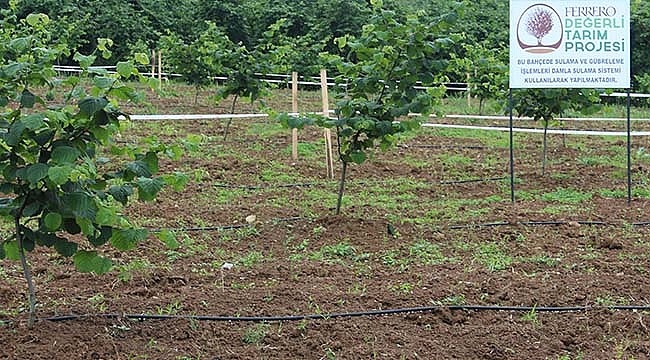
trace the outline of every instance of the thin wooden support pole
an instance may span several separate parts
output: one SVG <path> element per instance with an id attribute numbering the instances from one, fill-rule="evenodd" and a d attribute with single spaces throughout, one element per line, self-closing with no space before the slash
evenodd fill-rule
<path id="1" fill-rule="evenodd" d="M 161 84 L 162 82 L 162 52 L 160 49 L 158 52 L 158 79 Z"/>
<path id="2" fill-rule="evenodd" d="M 331 135 L 331 129 L 325 129 L 324 133 L 326 149 L 326 157 L 327 175 L 330 179 L 334 179 L 333 159 L 333 155 Z M 325 69 L 322 69 L 320 73 L 321 81 L 322 98 L 323 108 L 323 116 L 329 117 L 329 101 L 328 94 L 327 77 L 327 73 Z"/>
<path id="3" fill-rule="evenodd" d="M 156 60 L 156 50 L 154 49 L 152 49 L 151 54 L 151 77 L 154 78 L 155 78 Z"/>
<path id="4" fill-rule="evenodd" d="M 298 113 L 298 72 L 292 72 L 292 113 Z M 294 128 L 292 131 L 292 159 L 297 161 L 298 155 L 298 130 Z"/>

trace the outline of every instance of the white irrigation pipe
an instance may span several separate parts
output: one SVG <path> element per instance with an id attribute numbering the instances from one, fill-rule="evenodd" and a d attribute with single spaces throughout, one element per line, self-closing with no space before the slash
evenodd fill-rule
<path id="1" fill-rule="evenodd" d="M 270 114 L 261 113 L 256 114 L 188 114 L 166 115 L 130 115 L 131 120 L 149 121 L 164 120 L 211 120 L 241 118 L 267 118 Z M 586 135 L 593 136 L 626 136 L 628 132 L 620 131 L 605 131 L 583 130 L 573 130 L 547 129 L 548 134 Z M 510 127 L 477 126 L 445 124 L 425 123 L 421 127 L 441 128 L 492 131 L 509 131 Z M 513 132 L 526 133 L 543 133 L 545 129 L 527 128 L 513 128 Z M 631 132 L 630 136 L 650 136 L 650 132 Z M 453 116 L 446 116 L 451 118 L 472 117 L 474 116 L 455 115 Z M 294 116 L 300 115 L 297 113 L 290 113 L 287 115 Z M 605 119 L 595 119 L 598 120 L 607 120 Z M 622 120 L 620 119 L 610 119 L 613 120 Z"/>
<path id="2" fill-rule="evenodd" d="M 546 130 L 548 134 L 586 135 L 595 136 L 627 136 L 628 132 L 616 131 L 603 131 L 581 130 L 563 130 L 550 129 Z M 426 123 L 421 125 L 423 127 L 442 128 L 476 130 L 493 131 L 501 131 L 506 132 L 511 131 L 509 127 L 472 126 L 462 125 L 440 124 Z M 512 132 L 527 133 L 544 133 L 544 129 L 526 128 L 512 128 Z M 630 136 L 650 136 L 650 132 L 631 132 Z"/>
<path id="3" fill-rule="evenodd" d="M 606 94 L 600 94 L 601 97 L 626 97 L 629 95 L 626 93 L 614 92 L 616 93 Z M 630 93 L 629 96 L 635 98 L 633 97 L 640 98 L 650 98 L 650 94 L 632 93 Z"/>
<path id="4" fill-rule="evenodd" d="M 505 116 L 499 116 L 477 115 L 444 115 L 443 118 L 462 119 L 471 119 L 494 120 L 509 120 L 509 117 Z M 556 120 L 565 121 L 628 121 L 624 118 L 556 118 Z M 650 121 L 650 118 L 633 118 L 632 121 Z M 513 118 L 513 120 L 534 120 L 533 118 L 527 117 L 523 117 L 519 118 Z M 432 117 L 436 117 L 433 114 Z"/>

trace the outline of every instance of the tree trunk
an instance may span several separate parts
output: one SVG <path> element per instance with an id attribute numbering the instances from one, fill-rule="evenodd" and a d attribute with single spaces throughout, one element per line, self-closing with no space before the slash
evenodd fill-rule
<path id="1" fill-rule="evenodd" d="M 35 322 L 36 302 L 35 290 L 31 274 L 29 265 L 27 261 L 23 246 L 23 239 L 22 234 L 20 230 L 20 215 L 15 217 L 16 238 L 20 259 L 21 265 L 23 270 L 23 274 L 26 280 L 28 285 L 29 299 L 29 310 L 28 327 L 32 328 Z M 19 212 L 21 215 L 22 211 Z"/>
<path id="2" fill-rule="evenodd" d="M 336 211 L 336 215 L 339 215 L 342 203 L 342 199 L 344 191 L 345 185 L 346 175 L 348 162 L 343 160 L 342 161 L 342 168 L 340 180 L 339 185 L 338 195 L 337 202 Z"/>
<path id="3" fill-rule="evenodd" d="M 224 131 L 224 142 L 225 140 L 226 142 L 229 131 L 229 128 L 231 124 L 232 120 L 232 118 L 229 118 L 227 122 L 226 127 Z M 233 101 L 232 101 L 230 113 L 231 115 L 234 114 L 236 103 L 238 99 L 238 95 L 234 95 Z"/>

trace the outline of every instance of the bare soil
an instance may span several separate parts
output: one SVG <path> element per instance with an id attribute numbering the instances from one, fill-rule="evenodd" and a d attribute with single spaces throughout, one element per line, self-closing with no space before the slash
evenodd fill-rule
<path id="1" fill-rule="evenodd" d="M 224 121 L 136 123 L 120 140 L 130 142 L 154 132 L 162 141 L 181 141 L 189 134 L 203 135 L 203 142 L 179 162 L 164 162 L 162 172 L 185 171 L 193 180 L 182 193 L 165 190 L 155 202 L 133 204 L 126 211 L 149 229 L 174 229 L 181 245 L 177 250 L 168 249 L 153 236 L 130 253 L 102 249 L 115 260 L 115 270 L 102 276 L 75 272 L 70 260 L 40 248 L 29 255 L 37 286 L 39 320 L 33 329 L 26 328 L 26 287 L 18 264 L 6 261 L 0 265 L 0 358 L 13 359 L 607 359 L 650 359 L 650 312 L 641 310 L 611 310 L 609 306 L 650 306 L 650 231 L 646 223 L 650 218 L 648 139 L 634 138 L 633 199 L 627 203 L 625 164 L 603 161 L 624 156 L 625 142 L 620 138 L 550 136 L 547 170 L 541 175 L 541 135 L 515 135 L 516 201 L 510 202 L 507 134 L 464 133 L 456 135 L 428 128 L 400 141 L 398 148 L 376 153 L 366 164 L 351 166 L 341 215 L 334 215 L 337 181 L 326 178 L 321 130 L 301 130 L 301 157 L 290 159 L 290 133 L 263 119 L 235 119 L 229 140 L 223 140 Z M 524 312 L 491 308 L 469 310 L 461 306 L 525 307 Z M 587 307 L 582 311 L 544 311 L 551 307 Z M 136 314 L 170 317 L 166 319 L 133 319 Z M 261 321 L 268 317 L 294 316 L 281 321 Z M 576 127 L 591 128 L 602 124 L 578 123 Z M 389 314 L 359 314 L 384 310 Z M 322 318 L 298 319 L 310 315 Z"/>

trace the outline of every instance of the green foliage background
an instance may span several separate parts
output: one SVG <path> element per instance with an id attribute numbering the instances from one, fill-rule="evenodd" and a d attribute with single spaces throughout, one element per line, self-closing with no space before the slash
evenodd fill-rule
<path id="1" fill-rule="evenodd" d="M 95 1 L 91 0 L 18 0 L 17 5 L 19 18 L 35 12 L 45 13 L 55 22 L 58 29 L 55 33 L 72 47 L 73 52 L 90 53 L 96 46 L 96 38 L 110 38 L 115 42 L 112 59 L 105 62 L 122 60 L 132 53 L 158 47 L 161 36 L 172 35 L 188 43 L 197 39 L 213 23 L 235 43 L 240 43 L 250 49 L 269 42 L 264 33 L 280 19 L 285 19 L 283 25 L 274 33 L 301 45 L 302 60 L 317 59 L 319 51 L 337 55 L 340 51 L 333 39 L 346 35 L 358 36 L 372 15 L 372 7 L 369 0 L 116 0 Z M 507 54 L 508 34 L 508 0 L 475 0 L 465 1 L 453 31 L 463 35 L 469 44 L 478 45 Z M 642 0 L 631 0 L 633 75 L 642 76 L 650 71 L 650 3 Z M 416 13 L 425 19 L 433 20 L 455 8 L 459 2 L 444 0 L 384 0 L 383 7 L 403 17 Z M 464 56 L 464 48 L 460 46 L 451 52 Z M 10 0 L 1 0 L 0 7 L 6 9 Z M 302 70 L 311 69 L 303 64 Z"/>

